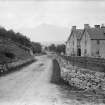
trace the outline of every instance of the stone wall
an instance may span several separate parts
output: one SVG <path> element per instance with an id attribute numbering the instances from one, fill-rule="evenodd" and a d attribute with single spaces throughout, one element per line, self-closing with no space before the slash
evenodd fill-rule
<path id="1" fill-rule="evenodd" d="M 100 72 L 92 71 L 90 70 L 77 67 L 70 64 L 69 61 L 66 60 L 59 56 L 56 56 L 56 58 L 60 66 L 61 72 L 61 76 L 65 81 L 69 83 L 69 85 L 74 86 L 80 89 L 89 90 L 87 89 L 92 90 L 100 90 L 105 91 L 105 74 L 104 72 Z"/>
<path id="2" fill-rule="evenodd" d="M 17 69 L 17 68 L 25 65 L 34 61 L 35 60 L 34 57 L 30 57 L 30 58 L 24 60 L 20 60 L 15 62 L 4 64 L 0 64 L 0 75 L 1 75 L 8 72 L 12 71 L 16 71 L 14 70 Z"/>

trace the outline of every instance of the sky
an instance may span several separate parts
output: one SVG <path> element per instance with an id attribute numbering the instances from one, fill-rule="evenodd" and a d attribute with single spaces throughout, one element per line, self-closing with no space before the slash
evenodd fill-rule
<path id="1" fill-rule="evenodd" d="M 84 24 L 89 24 L 92 26 L 96 24 L 101 24 L 105 23 L 105 1 L 103 0 L 0 0 L 0 25 L 8 29 L 13 29 L 13 30 L 21 32 L 31 38 L 31 40 L 39 41 L 43 41 L 43 37 L 44 39 L 45 37 L 46 41 L 54 41 L 54 39 L 47 39 L 47 36 L 37 36 L 33 33 L 35 32 L 29 32 L 29 30 L 33 30 L 42 24 L 49 24 L 54 25 L 60 27 L 66 27 L 69 31 L 73 25 L 75 25 L 79 28 L 83 28 Z M 67 37 L 61 36 L 60 38 L 61 41 L 67 39 Z M 57 38 L 58 39 L 59 41 L 59 38 Z M 37 39 L 39 40 L 36 40 Z"/>

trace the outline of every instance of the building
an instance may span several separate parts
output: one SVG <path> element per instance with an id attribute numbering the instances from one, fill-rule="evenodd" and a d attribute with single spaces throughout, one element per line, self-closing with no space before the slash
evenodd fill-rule
<path id="1" fill-rule="evenodd" d="M 100 25 L 95 25 L 95 27 L 93 27 L 93 28 L 88 25 L 90 24 L 85 24 L 84 26 L 84 30 L 82 34 L 80 43 L 81 51 L 81 56 L 85 56 L 96 57 L 100 57 L 105 58 L 105 27 L 103 26 L 100 27 Z"/>
<path id="2" fill-rule="evenodd" d="M 69 37 L 66 43 L 66 55 L 69 56 L 73 55 L 77 56 L 81 56 L 81 52 L 80 43 L 81 36 L 83 32 L 83 30 L 81 29 L 76 29 L 76 26 L 72 26 L 71 32 Z"/>

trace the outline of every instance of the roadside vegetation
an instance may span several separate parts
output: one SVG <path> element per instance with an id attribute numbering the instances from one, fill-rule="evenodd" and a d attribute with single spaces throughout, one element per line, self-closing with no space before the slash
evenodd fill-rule
<path id="1" fill-rule="evenodd" d="M 7 30 L 3 27 L 0 27 L 0 37 L 5 38 L 9 40 L 11 40 L 18 43 L 18 44 L 23 45 L 27 47 L 31 47 L 31 43 L 30 39 L 21 33 L 17 32 L 16 34 L 13 30 Z"/>
<path id="2" fill-rule="evenodd" d="M 59 54 L 65 54 L 65 44 L 60 44 L 58 45 L 52 44 L 47 47 L 46 48 L 47 50 L 58 53 Z"/>
<path id="3" fill-rule="evenodd" d="M 42 46 L 41 44 L 37 42 L 33 42 L 26 36 L 21 33 L 17 32 L 17 33 L 12 30 L 8 30 L 3 27 L 0 27 L 0 76 L 6 74 L 7 74 L 13 71 L 19 70 L 19 68 L 24 66 L 28 65 L 34 61 L 35 61 L 34 54 L 38 54 L 42 52 Z"/>
<path id="4" fill-rule="evenodd" d="M 15 32 L 12 30 L 8 30 L 3 27 L 0 27 L 0 63 L 4 63 L 2 64 L 15 61 L 22 59 L 22 60 L 25 59 L 26 59 L 36 53 L 41 53 L 41 48 L 42 50 L 41 44 L 37 42 L 33 42 L 30 40 L 31 39 L 21 33 L 17 32 Z"/>

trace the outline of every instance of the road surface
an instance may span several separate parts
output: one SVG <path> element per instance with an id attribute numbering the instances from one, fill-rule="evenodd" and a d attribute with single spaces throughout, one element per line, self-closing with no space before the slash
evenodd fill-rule
<path id="1" fill-rule="evenodd" d="M 20 70 L 13 73 L 7 75 L 3 77 L 0 77 L 0 105 L 87 105 L 88 102 L 81 101 L 81 102 L 74 98 L 75 96 L 75 95 L 72 90 L 72 93 L 69 93 L 68 87 L 59 85 L 50 82 L 51 80 L 52 72 L 53 72 L 52 68 L 53 64 L 52 59 L 46 56 L 40 56 L 35 59 L 37 59 L 36 62 L 35 62 L 28 66 L 23 68 Z"/>

